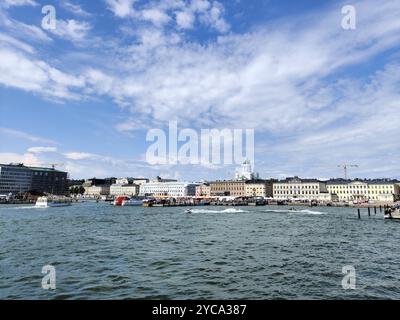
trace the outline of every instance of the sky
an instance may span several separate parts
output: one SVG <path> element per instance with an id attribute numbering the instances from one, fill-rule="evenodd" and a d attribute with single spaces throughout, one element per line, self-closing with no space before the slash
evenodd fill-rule
<path id="1" fill-rule="evenodd" d="M 343 176 L 342 163 L 357 164 L 358 168 L 349 168 L 349 178 L 400 178 L 400 2 L 396 0 L 375 1 L 261 0 L 244 1 L 182 0 L 147 1 L 137 0 L 59 0 L 1 0 L 0 5 L 0 163 L 21 163 L 47 166 L 57 162 L 59 169 L 68 171 L 71 178 L 108 177 L 162 177 L 193 181 L 233 178 L 237 164 L 150 164 L 146 154 L 151 143 L 145 139 L 151 129 L 168 130 L 169 121 L 177 121 L 179 129 L 189 128 L 198 132 L 203 129 L 254 129 L 254 168 L 264 178 L 283 178 L 289 176 L 324 179 Z M 355 7 L 355 29 L 343 28 L 342 23 L 346 14 L 341 11 L 346 4 Z M 47 14 L 41 10 L 47 5 L 55 7 L 56 29 L 47 28 L 42 23 Z"/>

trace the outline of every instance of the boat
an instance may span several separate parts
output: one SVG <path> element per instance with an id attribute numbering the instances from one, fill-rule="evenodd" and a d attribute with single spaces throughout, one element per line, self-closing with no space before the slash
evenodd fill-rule
<path id="1" fill-rule="evenodd" d="M 113 205 L 116 206 L 122 206 L 123 201 L 131 199 L 129 197 L 125 196 L 119 196 L 114 200 Z"/>
<path id="2" fill-rule="evenodd" d="M 137 199 L 125 199 L 127 200 L 123 200 L 121 206 L 142 206 L 143 204 L 143 200 Z"/>
<path id="3" fill-rule="evenodd" d="M 192 209 L 187 209 L 186 208 L 185 213 L 192 213 Z"/>
<path id="4" fill-rule="evenodd" d="M 36 202 L 35 207 L 43 208 L 52 207 L 56 207 L 71 206 L 72 202 L 73 201 L 69 198 L 63 197 L 49 197 L 43 196 L 45 197 L 39 197 Z"/>
<path id="5" fill-rule="evenodd" d="M 400 207 L 392 207 L 394 208 L 389 208 L 385 209 L 384 218 L 387 219 L 394 219 L 399 220 L 400 218 Z"/>

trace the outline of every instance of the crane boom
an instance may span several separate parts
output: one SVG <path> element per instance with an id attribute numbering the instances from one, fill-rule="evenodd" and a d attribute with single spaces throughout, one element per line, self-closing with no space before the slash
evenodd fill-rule
<path id="1" fill-rule="evenodd" d="M 338 165 L 338 167 L 342 167 L 344 170 L 344 178 L 347 179 L 347 169 L 351 167 L 359 167 L 359 165 L 357 164 L 341 164 L 343 165 Z"/>

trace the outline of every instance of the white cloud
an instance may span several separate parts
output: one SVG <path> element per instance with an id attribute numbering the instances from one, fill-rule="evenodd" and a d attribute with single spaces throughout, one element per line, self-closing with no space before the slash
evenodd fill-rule
<path id="1" fill-rule="evenodd" d="M 52 140 L 34 135 L 25 132 L 12 129 L 8 128 L 0 127 L 0 134 L 2 135 L 6 135 L 15 138 L 27 140 L 40 143 L 44 143 L 55 144 L 56 142 Z"/>
<path id="2" fill-rule="evenodd" d="M 37 26 L 24 23 L 17 20 L 9 17 L 6 12 L 2 11 L 0 5 L 0 25 L 8 31 L 10 35 L 16 36 L 20 38 L 25 42 L 27 38 L 31 41 L 47 42 L 51 42 L 52 39 L 40 28 Z"/>
<path id="3" fill-rule="evenodd" d="M 2 5 L 7 8 L 7 7 L 18 6 L 36 6 L 39 4 L 33 0 L 2 0 L 3 2 L 0 6 Z"/>
<path id="4" fill-rule="evenodd" d="M 65 20 L 58 19 L 56 24 L 56 28 L 49 30 L 54 34 L 64 39 L 69 40 L 73 42 L 79 42 L 85 40 L 88 33 L 91 28 L 90 24 L 86 22 L 81 22 L 73 19 Z"/>
<path id="5" fill-rule="evenodd" d="M 10 37 L 10 36 L 3 33 L 0 33 L 0 42 L 2 45 L 4 47 L 8 45 L 20 50 L 22 50 L 31 54 L 35 52 L 35 49 L 31 46 L 17 39 Z"/>
<path id="6" fill-rule="evenodd" d="M 126 1 L 106 0 L 110 10 L 112 10 L 116 16 L 123 18 L 124 17 L 147 21 L 157 27 L 162 27 L 168 24 L 170 21 L 175 20 L 177 28 L 182 30 L 187 29 L 192 29 L 196 21 L 203 25 L 211 28 L 219 32 L 224 33 L 228 31 L 230 27 L 224 18 L 224 8 L 222 4 L 217 1 L 199 0 L 166 0 L 154 1 L 144 4 L 133 9 L 133 3 L 137 1 L 124 0 Z"/>
<path id="7" fill-rule="evenodd" d="M 53 153 L 57 152 L 57 148 L 55 147 L 31 147 L 26 151 L 29 153 L 37 154 L 44 153 Z"/>
<path id="8" fill-rule="evenodd" d="M 183 29 L 189 29 L 193 28 L 193 25 L 195 21 L 195 17 L 193 13 L 189 11 L 180 11 L 176 13 L 176 22 L 179 27 Z"/>
<path id="9" fill-rule="evenodd" d="M 154 128 L 149 124 L 149 119 L 131 118 L 129 118 L 117 124 L 115 127 L 118 131 L 124 133 L 129 132 L 146 129 L 147 130 Z"/>
<path id="10" fill-rule="evenodd" d="M 146 9 L 141 11 L 141 15 L 143 19 L 151 22 L 155 25 L 158 26 L 162 26 L 167 23 L 169 22 L 170 18 L 165 12 L 156 8 L 152 8 L 150 9 Z"/>
<path id="11" fill-rule="evenodd" d="M 67 10 L 75 14 L 75 15 L 87 17 L 91 15 L 90 13 L 86 11 L 79 5 L 71 2 L 67 0 L 63 0 L 61 3 L 62 6 Z"/>
<path id="12" fill-rule="evenodd" d="M 78 99 L 78 94 L 72 92 L 71 89 L 84 86 L 84 79 L 81 77 L 77 77 L 70 75 L 50 66 L 46 62 L 33 58 L 25 53 L 11 48 L 2 48 L 0 51 L 0 83 L 8 87 L 14 87 L 41 94 L 45 96 L 66 99 Z"/>
<path id="13" fill-rule="evenodd" d="M 29 166 L 39 166 L 40 164 L 40 160 L 34 154 L 30 153 L 19 154 L 17 153 L 0 153 L 0 163 L 6 164 L 11 163 L 22 163 Z"/>
<path id="14" fill-rule="evenodd" d="M 214 1 L 212 5 L 210 10 L 204 13 L 200 16 L 200 21 L 215 28 L 217 30 L 222 33 L 224 33 L 228 31 L 230 27 L 228 23 L 222 17 L 224 9 L 222 5 L 218 2 Z"/>
<path id="15" fill-rule="evenodd" d="M 98 156 L 94 154 L 83 152 L 70 152 L 68 153 L 64 153 L 64 156 L 68 159 L 72 160 L 76 160 L 93 159 L 98 158 Z"/>
<path id="16" fill-rule="evenodd" d="M 134 12 L 133 5 L 136 1 L 137 0 L 106 0 L 106 4 L 107 3 L 110 10 L 118 17 L 122 18 L 126 17 L 133 16 Z"/>

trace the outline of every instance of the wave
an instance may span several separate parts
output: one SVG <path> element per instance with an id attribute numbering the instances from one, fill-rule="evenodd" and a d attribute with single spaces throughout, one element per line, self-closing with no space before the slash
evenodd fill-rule
<path id="1" fill-rule="evenodd" d="M 191 209 L 192 213 L 239 213 L 248 212 L 248 211 L 240 209 L 230 208 L 228 209 L 220 210 L 216 210 L 198 209 Z"/>
<path id="2" fill-rule="evenodd" d="M 286 213 L 291 214 L 303 214 L 318 215 L 322 215 L 326 214 L 325 212 L 309 210 L 307 209 L 299 210 L 295 209 L 289 210 L 291 209 L 267 209 L 263 211 L 270 212 Z"/>
<path id="3" fill-rule="evenodd" d="M 305 209 L 303 210 L 295 211 L 291 211 L 288 213 L 292 214 L 296 214 L 300 213 L 305 214 L 318 215 L 322 215 L 326 214 L 325 212 L 309 210 Z"/>
<path id="4" fill-rule="evenodd" d="M 6 207 L 0 208 L 0 209 L 5 210 L 18 210 L 33 209 L 37 209 L 39 208 L 34 205 L 30 206 L 26 206 L 12 207 Z"/>

